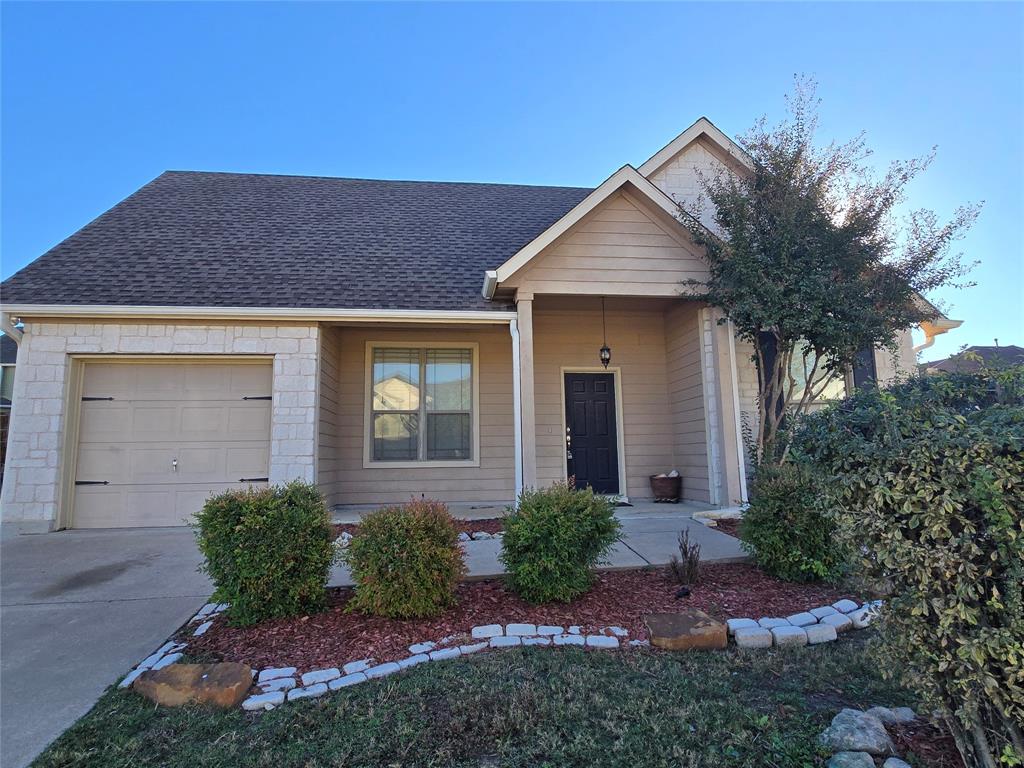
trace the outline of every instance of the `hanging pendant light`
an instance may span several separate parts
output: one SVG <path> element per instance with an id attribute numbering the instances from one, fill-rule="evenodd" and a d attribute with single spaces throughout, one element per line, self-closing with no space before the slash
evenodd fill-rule
<path id="1" fill-rule="evenodd" d="M 604 368 L 607 369 L 611 358 L 611 350 L 607 343 L 605 308 L 605 297 L 602 296 L 602 322 L 603 344 L 599 351 L 600 360 Z"/>

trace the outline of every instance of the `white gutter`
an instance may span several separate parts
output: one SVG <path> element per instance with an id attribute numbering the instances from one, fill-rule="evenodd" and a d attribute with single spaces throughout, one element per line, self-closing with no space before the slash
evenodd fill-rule
<path id="1" fill-rule="evenodd" d="M 483 297 L 489 300 L 492 299 L 497 286 L 497 272 L 494 270 L 486 270 L 484 274 L 484 279 L 481 293 Z"/>
<path id="2" fill-rule="evenodd" d="M 727 324 L 729 340 L 729 351 L 731 363 L 732 385 L 733 404 L 734 408 L 735 436 L 737 450 L 741 499 L 741 504 L 746 504 L 748 500 L 745 447 L 743 443 L 738 381 L 738 368 L 736 359 L 735 336 L 731 319 Z"/>
<path id="3" fill-rule="evenodd" d="M 919 326 L 925 334 L 926 338 L 925 342 L 919 345 L 914 346 L 912 351 L 916 354 L 933 345 L 937 336 L 959 327 L 962 325 L 963 321 L 944 318 L 937 318 L 930 321 L 923 321 Z"/>
<path id="4" fill-rule="evenodd" d="M 0 329 L 5 334 L 13 339 L 16 344 L 20 346 L 23 336 L 23 332 L 14 326 L 9 312 L 5 311 L 0 312 Z"/>
<path id="5" fill-rule="evenodd" d="M 513 394 L 514 424 L 514 461 L 515 495 L 514 505 L 518 505 L 518 500 L 523 488 L 523 449 L 521 386 L 520 355 L 520 338 L 517 319 L 513 318 L 509 323 L 510 332 L 512 340 Z"/>
<path id="6" fill-rule="evenodd" d="M 338 320 L 406 323 L 433 322 L 458 323 L 505 323 L 516 317 L 515 312 L 500 310 L 495 311 L 368 309 L 242 307 L 135 306 L 126 305 L 7 304 L 3 311 L 11 317 L 105 317 L 118 318 L 135 317 L 242 320 L 265 319 L 279 321 L 321 321 Z"/>

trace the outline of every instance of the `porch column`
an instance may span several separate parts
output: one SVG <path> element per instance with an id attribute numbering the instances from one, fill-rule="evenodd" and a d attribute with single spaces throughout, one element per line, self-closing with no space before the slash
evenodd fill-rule
<path id="1" fill-rule="evenodd" d="M 735 341 L 731 323 L 717 324 L 721 314 L 719 310 L 712 310 L 714 360 L 719 416 L 718 422 L 719 430 L 718 439 L 721 447 L 722 475 L 722 484 L 719 504 L 730 506 L 746 502 L 746 483 L 737 376 Z"/>
<path id="2" fill-rule="evenodd" d="M 522 476 L 523 486 L 527 488 L 537 488 L 536 425 L 535 406 L 532 303 L 534 298 L 530 295 L 518 296 L 516 302 L 518 331 L 519 335 L 519 384 L 522 454 Z"/>

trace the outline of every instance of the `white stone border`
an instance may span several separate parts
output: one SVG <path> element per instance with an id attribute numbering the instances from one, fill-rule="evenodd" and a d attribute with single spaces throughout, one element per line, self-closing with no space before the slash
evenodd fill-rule
<path id="1" fill-rule="evenodd" d="M 773 646 L 814 645 L 835 641 L 839 633 L 852 629 L 863 629 L 870 625 L 883 604 L 881 600 L 859 604 L 851 600 L 843 599 L 829 606 L 823 606 L 782 618 L 763 617 L 757 620 L 746 618 L 727 619 L 726 623 L 729 635 L 739 648 L 754 649 L 768 648 Z"/>
<path id="2" fill-rule="evenodd" d="M 628 640 L 629 630 L 616 626 L 603 627 L 598 633 L 583 635 L 580 626 L 537 625 L 524 623 L 478 625 L 470 630 L 471 643 L 441 647 L 455 638 L 445 638 L 438 642 L 426 641 L 409 645 L 409 657 L 379 664 L 372 658 L 349 662 L 340 669 L 335 667 L 307 672 L 296 678 L 296 667 L 272 668 L 261 670 L 255 682 L 261 692 L 247 698 L 241 705 L 246 711 L 266 711 L 291 701 L 322 696 L 328 692 L 393 674 L 407 668 L 428 662 L 452 659 L 486 650 L 526 646 L 552 646 L 573 645 L 596 649 L 620 649 L 620 642 L 628 642 L 629 646 L 649 646 L 646 640 Z"/>
<path id="3" fill-rule="evenodd" d="M 342 666 L 308 671 L 297 677 L 297 667 L 272 667 L 254 673 L 254 681 L 260 692 L 245 699 L 241 707 L 248 711 L 267 711 L 290 701 L 315 697 L 369 680 L 384 677 L 422 663 L 452 659 L 486 650 L 526 646 L 575 646 L 596 649 L 617 650 L 625 643 L 629 647 L 650 647 L 648 640 L 629 640 L 629 630 L 614 625 L 601 628 L 594 634 L 583 634 L 580 626 L 538 625 L 527 623 L 476 625 L 469 632 L 472 642 L 449 646 L 461 635 L 411 644 L 406 658 L 380 663 L 371 658 L 349 662 Z M 823 606 L 782 618 L 765 617 L 758 620 L 743 618 L 726 620 L 728 634 L 739 648 L 766 648 L 776 646 L 819 644 L 836 640 L 838 632 L 869 627 L 883 601 L 859 604 L 850 600 L 840 600 L 830 606 Z M 180 660 L 188 643 L 169 641 L 137 665 L 119 684 L 119 688 L 128 688 L 144 671 L 161 669 Z M 227 604 L 207 603 L 189 621 L 193 636 L 200 636 L 208 630 L 217 616 L 227 609 Z"/>

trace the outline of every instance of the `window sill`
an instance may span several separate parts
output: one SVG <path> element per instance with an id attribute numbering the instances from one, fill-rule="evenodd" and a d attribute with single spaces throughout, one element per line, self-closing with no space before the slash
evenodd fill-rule
<path id="1" fill-rule="evenodd" d="M 426 468 L 480 467 L 480 460 L 451 460 L 405 461 L 375 461 L 364 458 L 363 469 L 403 469 Z"/>

